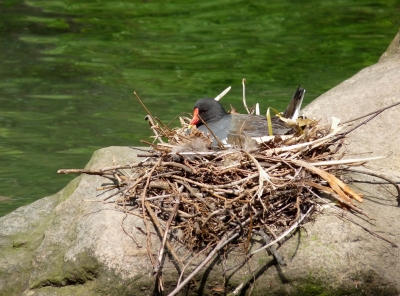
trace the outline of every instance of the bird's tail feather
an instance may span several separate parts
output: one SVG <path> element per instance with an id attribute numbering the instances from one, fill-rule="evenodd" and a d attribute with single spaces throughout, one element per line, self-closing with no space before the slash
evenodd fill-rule
<path id="1" fill-rule="evenodd" d="M 284 113 L 283 112 L 283 117 L 291 119 L 295 121 L 298 118 L 303 100 L 305 92 L 305 89 L 304 89 L 299 86 L 298 87 L 291 100 Z"/>

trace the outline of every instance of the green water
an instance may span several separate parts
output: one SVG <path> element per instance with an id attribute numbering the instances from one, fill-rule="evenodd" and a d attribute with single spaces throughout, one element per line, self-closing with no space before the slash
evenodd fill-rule
<path id="1" fill-rule="evenodd" d="M 247 78 L 246 94 L 249 104 L 260 102 L 264 110 L 269 106 L 282 110 L 299 83 L 307 89 L 306 103 L 353 75 L 359 70 L 376 62 L 395 35 L 400 25 L 400 1 L 101 1 L 5 1 L 0 2 L 0 216 L 42 197 L 53 194 L 66 185 L 74 176 L 56 175 L 59 168 L 83 168 L 92 154 L 98 148 L 115 145 L 140 145 L 140 139 L 148 140 L 151 133 L 144 119 L 145 113 L 133 96 L 133 91 L 137 91 L 148 108 L 163 121 L 168 122 L 181 112 L 190 112 L 197 98 L 215 96 L 228 86 L 232 86 L 232 91 L 221 101 L 227 106 L 231 103 L 241 112 L 241 78 Z"/>

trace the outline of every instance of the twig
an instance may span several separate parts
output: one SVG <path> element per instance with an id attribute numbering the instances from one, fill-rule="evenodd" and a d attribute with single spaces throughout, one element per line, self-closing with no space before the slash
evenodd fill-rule
<path id="1" fill-rule="evenodd" d="M 146 208 L 149 213 L 152 219 L 154 218 L 153 216 L 154 214 L 148 204 L 148 201 L 145 200 L 146 196 L 146 191 L 148 186 L 150 182 L 150 178 L 152 174 L 156 168 L 161 162 L 161 157 L 157 163 L 156 163 L 148 174 L 146 174 L 147 178 L 147 180 L 141 196 L 142 202 L 142 214 L 144 218 L 146 217 Z M 151 243 L 149 226 L 146 219 L 144 219 L 146 229 L 146 233 L 147 249 L 148 255 L 153 266 L 154 269 L 155 265 L 155 264 L 151 249 Z"/>
<path id="2" fill-rule="evenodd" d="M 348 220 L 349 221 L 356 225 L 360 226 L 363 229 L 368 232 L 372 235 L 379 238 L 380 239 L 387 242 L 392 245 L 392 246 L 397 248 L 398 246 L 398 245 L 392 242 L 385 238 L 373 231 L 356 222 L 352 219 L 349 217 L 345 215 L 339 215 L 337 214 L 336 216 L 342 219 Z"/>
<path id="3" fill-rule="evenodd" d="M 332 209 L 336 211 L 336 216 L 342 219 L 345 219 L 353 223 L 358 226 L 359 226 L 371 234 L 389 243 L 394 247 L 398 247 L 398 245 L 379 235 L 371 230 L 370 230 L 358 223 L 353 220 L 345 215 L 346 213 L 341 209 L 339 209 L 335 207 L 333 207 L 326 201 L 324 199 L 308 188 L 307 188 L 309 192 L 321 200 L 326 204 L 330 205 Z"/>
<path id="4" fill-rule="evenodd" d="M 60 169 L 56 172 L 59 174 L 82 174 L 95 175 L 99 175 L 101 176 L 106 174 L 102 171 L 81 169 Z"/>
<path id="5" fill-rule="evenodd" d="M 202 119 L 200 115 L 197 115 L 199 119 L 200 119 L 203 124 L 208 130 L 216 141 L 217 141 L 218 145 L 218 146 L 222 151 L 225 147 L 224 145 L 221 141 L 214 133 L 209 127 L 207 123 Z"/>
<path id="6" fill-rule="evenodd" d="M 348 159 L 334 160 L 315 162 L 310 163 L 314 166 L 328 166 L 339 165 L 357 163 L 357 164 L 364 163 L 370 161 L 382 159 L 387 157 L 381 156 L 376 156 L 378 157 L 374 157 L 355 159 Z"/>
<path id="7" fill-rule="evenodd" d="M 179 278 L 178 281 L 177 285 L 179 285 L 183 276 L 184 272 L 184 271 L 187 267 L 192 261 L 193 260 L 198 256 L 207 251 L 208 251 L 208 249 L 212 246 L 208 246 L 206 247 L 202 250 L 195 254 L 185 265 L 182 270 Z"/>
<path id="8" fill-rule="evenodd" d="M 218 210 L 213 211 L 215 212 L 210 213 L 206 219 L 202 224 L 201 228 L 204 228 L 211 219 L 213 217 L 221 214 L 225 214 L 229 213 L 229 211 L 225 209 L 220 209 Z"/>
<path id="9" fill-rule="evenodd" d="M 142 203 L 144 203 L 144 206 L 149 214 L 161 237 L 164 237 L 164 232 L 156 216 L 151 208 L 150 204 L 142 195 Z M 166 240 L 166 245 L 170 253 L 173 257 L 176 262 L 179 266 L 181 269 L 183 265 L 182 263 L 171 244 L 167 241 Z M 155 266 L 153 263 L 153 267 L 155 270 Z M 145 218 L 144 214 L 143 215 Z"/>
<path id="10" fill-rule="evenodd" d="M 211 210 L 213 210 L 213 207 L 208 204 L 202 197 L 193 190 L 190 185 L 186 183 L 179 180 L 176 180 L 176 182 L 177 182 L 185 187 L 190 193 L 190 195 L 194 197 L 202 203 L 208 208 Z"/>
<path id="11" fill-rule="evenodd" d="M 398 184 L 394 181 L 387 177 L 380 174 L 368 171 L 364 171 L 353 169 L 345 168 L 344 171 L 356 172 L 356 173 L 368 175 L 377 177 L 386 181 L 395 187 L 395 188 L 397 192 L 397 199 L 398 205 L 400 208 L 400 188 Z"/>
<path id="12" fill-rule="evenodd" d="M 269 249 L 271 252 L 273 256 L 280 266 L 286 266 L 286 264 L 282 258 L 277 252 L 276 247 L 273 245 L 269 247 Z M 271 239 L 266 233 L 263 229 L 262 227 L 259 231 L 259 232 L 265 243 L 265 244 L 269 244 L 271 241 Z"/>
<path id="13" fill-rule="evenodd" d="M 316 140 L 311 141 L 303 143 L 293 145 L 285 146 L 278 148 L 274 148 L 263 151 L 263 154 L 269 155 L 275 153 L 280 154 L 278 153 L 284 152 L 305 148 L 311 149 L 317 147 L 322 144 L 326 142 L 335 136 L 342 128 L 343 127 L 339 127 L 335 129 L 331 132 L 331 133 L 323 137 Z"/>
<path id="14" fill-rule="evenodd" d="M 276 239 L 268 244 L 267 244 L 260 248 L 252 252 L 250 255 L 253 255 L 264 249 L 265 249 L 273 245 L 278 242 L 291 232 L 293 230 L 298 227 L 305 217 L 309 214 L 313 207 L 312 205 L 307 211 L 306 213 L 301 215 L 298 221 L 295 223 L 282 234 Z"/>
<path id="15" fill-rule="evenodd" d="M 103 168 L 98 172 L 103 172 L 110 171 L 118 169 L 130 169 L 138 167 L 147 166 L 154 166 L 157 162 L 149 161 L 144 163 L 145 162 L 134 163 L 127 165 L 119 165 L 108 167 Z M 183 164 L 175 162 L 162 162 L 161 161 L 160 166 L 170 166 L 182 169 L 191 174 L 193 173 L 192 169 Z"/>
<path id="16" fill-rule="evenodd" d="M 171 223 L 175 216 L 177 212 L 180 201 L 179 202 L 179 198 L 175 200 L 175 204 L 165 227 L 164 235 L 161 244 L 158 255 L 158 258 L 156 266 L 154 270 L 154 274 L 155 273 L 157 278 L 159 278 L 161 274 L 161 269 L 166 241 L 167 239 L 168 233 Z M 177 190 L 180 192 L 183 190 L 183 186 Z M 159 287 L 162 288 L 158 291 L 161 291 L 163 287 Z"/>
<path id="17" fill-rule="evenodd" d="M 386 110 L 396 106 L 399 105 L 400 105 L 400 102 L 396 102 L 398 103 L 395 103 L 391 105 L 380 109 L 376 111 L 371 112 L 360 117 L 353 119 L 348 120 L 342 123 L 345 124 L 361 119 L 374 114 L 378 112 L 380 113 Z"/>
<path id="18" fill-rule="evenodd" d="M 248 156 L 253 162 L 256 166 L 258 170 L 259 174 L 259 189 L 257 193 L 259 198 L 260 198 L 263 192 L 263 182 L 266 181 L 271 184 L 272 188 L 275 189 L 275 188 L 274 184 L 270 181 L 270 179 L 268 175 L 265 171 L 259 164 L 257 160 L 251 154 L 244 150 L 241 151 Z"/>
<path id="19" fill-rule="evenodd" d="M 125 229 L 123 225 L 126 218 L 127 218 L 127 214 L 126 213 L 121 223 L 121 227 L 125 234 L 129 236 L 136 244 L 138 248 L 142 248 L 142 247 L 138 241 L 136 240 L 134 236 L 128 233 Z"/>
<path id="20" fill-rule="evenodd" d="M 151 128 L 155 135 L 157 141 L 158 139 L 160 143 L 164 143 L 164 142 L 161 137 L 158 133 L 156 129 L 154 128 L 155 126 L 154 121 L 151 115 L 147 115 L 145 118 L 145 120 L 149 122 Z"/>
<path id="21" fill-rule="evenodd" d="M 152 170 L 146 174 L 141 177 L 137 178 L 136 182 L 130 185 L 126 188 L 118 190 L 117 192 L 111 195 L 104 199 L 102 200 L 105 201 L 118 194 L 124 191 L 127 192 L 133 188 L 135 188 L 140 182 L 141 184 L 143 180 L 147 178 L 149 182 L 149 178 L 154 170 L 156 166 L 156 164 L 154 164 L 154 166 Z M 144 191 L 145 192 L 147 188 L 148 184 L 149 183 L 146 183 Z"/>
<path id="22" fill-rule="evenodd" d="M 220 185 L 209 185 L 191 180 L 191 179 L 186 178 L 175 175 L 171 176 L 173 178 L 180 180 L 186 181 L 186 182 L 194 184 L 201 187 L 210 189 L 214 189 L 231 188 L 237 185 L 241 184 L 258 176 L 259 176 L 259 173 L 255 173 L 245 178 L 241 179 L 237 181 L 232 182 Z"/>
<path id="23" fill-rule="evenodd" d="M 254 281 L 256 277 L 264 272 L 266 267 L 270 265 L 270 261 L 265 263 L 260 266 L 248 276 L 234 289 L 232 293 L 228 294 L 229 295 L 239 295 L 246 286 L 250 283 Z M 269 249 L 280 266 L 286 266 L 286 264 L 276 251 L 276 250 L 275 246 L 272 246 L 267 249 Z M 263 238 L 264 242 L 267 244 L 271 242 L 271 240 L 267 234 L 262 230 L 260 230 L 260 234 Z"/>
<path id="24" fill-rule="evenodd" d="M 229 233 L 226 233 L 215 247 L 208 255 L 193 271 L 193 272 L 188 275 L 185 280 L 180 283 L 168 296 L 173 296 L 180 292 L 181 289 L 199 272 L 203 267 L 207 265 L 210 260 L 214 257 L 214 255 L 226 245 L 237 237 L 239 234 L 234 231 L 230 231 Z"/>
<path id="25" fill-rule="evenodd" d="M 139 102 L 145 110 L 150 117 L 153 118 L 154 121 L 154 118 L 151 114 L 149 110 L 147 108 L 143 103 L 142 101 L 136 92 L 134 90 L 134 95 L 135 95 Z"/>
<path id="26" fill-rule="evenodd" d="M 224 95 L 225 97 L 225 94 L 229 92 L 231 88 L 231 86 L 230 86 L 227 88 L 216 97 L 215 98 L 216 101 L 219 101 Z"/>
<path id="27" fill-rule="evenodd" d="M 246 103 L 245 92 L 245 85 L 246 79 L 244 78 L 242 79 L 243 93 L 243 103 L 246 110 L 249 115 L 250 113 L 250 112 L 248 108 Z"/>
<path id="28" fill-rule="evenodd" d="M 334 142 L 345 137 L 345 136 L 359 127 L 365 124 L 366 124 L 374 118 L 376 117 L 385 110 L 388 108 L 384 108 L 372 113 L 373 115 L 367 119 L 362 122 L 351 129 L 347 131 L 342 134 L 338 135 L 339 136 L 331 141 Z M 389 108 L 394 106 L 400 104 L 400 102 L 394 105 L 389 107 Z"/>

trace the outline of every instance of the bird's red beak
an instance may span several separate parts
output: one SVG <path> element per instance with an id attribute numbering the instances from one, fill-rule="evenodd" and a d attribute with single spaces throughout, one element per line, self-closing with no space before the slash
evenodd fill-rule
<path id="1" fill-rule="evenodd" d="M 193 116 L 191 121 L 188 127 L 188 129 L 192 128 L 195 125 L 200 121 L 198 114 L 199 113 L 199 109 L 197 108 L 195 108 L 193 112 Z"/>

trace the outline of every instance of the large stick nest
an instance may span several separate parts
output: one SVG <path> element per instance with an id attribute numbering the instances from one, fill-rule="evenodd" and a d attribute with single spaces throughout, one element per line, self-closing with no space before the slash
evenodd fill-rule
<path id="1" fill-rule="evenodd" d="M 338 134 L 342 127 L 335 124 L 329 127 L 310 121 L 306 127 L 297 126 L 297 133 L 285 140 L 277 136 L 251 147 L 252 151 L 237 147 L 223 150 L 212 148 L 210 138 L 199 132 L 185 133 L 187 121 L 182 119 L 183 127 L 177 130 L 169 128 L 161 124 L 153 124 L 152 128 L 156 131 L 156 138 L 167 137 L 168 143 L 162 142 L 151 145 L 151 150 L 145 154 L 146 159 L 140 163 L 103 169 L 104 173 L 112 174 L 119 181 L 118 185 L 120 197 L 115 203 L 124 210 L 146 215 L 143 209 L 153 212 L 150 216 L 165 229 L 167 221 L 174 215 L 169 228 L 181 230 L 180 241 L 191 250 L 197 250 L 209 245 L 216 245 L 223 235 L 231 231 L 241 232 L 234 244 L 247 244 L 253 232 L 261 230 L 276 238 L 294 224 L 316 204 L 318 197 L 315 193 L 323 191 L 329 194 L 345 207 L 362 213 L 353 202 L 352 198 L 362 202 L 362 196 L 355 193 L 334 175 L 338 173 L 338 163 L 331 161 L 339 159 L 337 152 L 344 140 Z"/>

